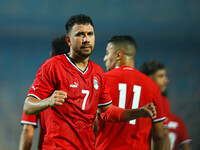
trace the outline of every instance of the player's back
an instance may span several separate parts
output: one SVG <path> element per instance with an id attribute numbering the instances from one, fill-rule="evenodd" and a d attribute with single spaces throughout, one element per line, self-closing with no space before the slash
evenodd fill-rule
<path id="1" fill-rule="evenodd" d="M 157 118 L 153 121 L 164 120 L 163 114 L 161 112 L 160 95 L 160 91 L 158 87 L 155 82 L 145 75 L 134 68 L 125 66 L 121 66 L 114 69 L 106 73 L 106 78 L 108 87 L 113 101 L 113 105 L 118 106 L 122 108 L 129 109 L 139 108 L 151 102 L 153 102 L 156 106 Z M 149 118 L 141 118 L 124 123 L 113 123 L 105 122 L 100 119 L 99 121 L 99 125 L 97 133 L 96 146 L 97 149 L 128 149 L 134 148 L 138 150 L 144 150 L 150 149 L 150 133 L 152 125 L 152 120 Z"/>

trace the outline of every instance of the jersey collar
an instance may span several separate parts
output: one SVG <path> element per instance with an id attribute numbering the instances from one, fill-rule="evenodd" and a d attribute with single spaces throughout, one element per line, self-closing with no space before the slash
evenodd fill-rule
<path id="1" fill-rule="evenodd" d="M 64 54 L 69 62 L 80 72 L 83 74 L 85 74 L 86 73 L 88 69 L 88 64 L 87 66 L 84 71 L 83 71 L 77 67 L 77 65 L 72 61 L 70 57 L 69 57 L 65 54 Z M 88 63 L 89 65 L 89 60 Z"/>

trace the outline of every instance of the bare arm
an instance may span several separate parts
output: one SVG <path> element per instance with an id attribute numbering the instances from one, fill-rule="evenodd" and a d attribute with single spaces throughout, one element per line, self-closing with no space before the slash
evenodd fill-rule
<path id="1" fill-rule="evenodd" d="M 181 146 L 182 150 L 191 150 L 190 143 L 185 143 Z"/>
<path id="2" fill-rule="evenodd" d="M 95 137 L 97 132 L 98 126 L 98 114 L 96 114 L 95 120 L 93 126 L 93 131 L 95 135 Z"/>
<path id="3" fill-rule="evenodd" d="M 156 122 L 152 124 L 152 128 L 153 142 L 153 150 L 161 150 L 163 149 L 164 141 L 164 128 L 163 121 L 159 121 L 161 122 Z"/>
<path id="4" fill-rule="evenodd" d="M 34 126 L 32 125 L 24 124 L 23 127 L 20 139 L 19 148 L 19 150 L 29 150 L 31 149 L 32 141 L 34 134 Z"/>
<path id="5" fill-rule="evenodd" d="M 51 96 L 47 98 L 42 100 L 38 100 L 37 98 L 30 96 L 26 98 L 24 105 L 24 110 L 25 114 L 32 115 L 36 115 L 38 114 L 49 107 L 60 105 L 62 105 L 62 104 L 65 100 L 66 97 L 67 99 L 67 93 L 63 91 L 56 90 Z"/>
<path id="6" fill-rule="evenodd" d="M 152 104 L 154 103 L 150 103 L 141 108 L 137 109 L 125 109 L 124 113 L 124 117 L 123 120 L 114 120 L 117 122 L 124 122 L 128 121 L 142 117 L 146 118 L 147 117 L 152 118 L 150 119 L 155 119 L 156 117 L 156 113 L 155 106 Z M 111 103 L 110 105 L 99 107 L 99 112 L 102 113 L 109 109 L 112 105 Z M 106 117 L 112 117 L 116 114 L 114 113 L 121 113 L 121 108 L 115 107 L 120 110 L 116 110 L 111 113 Z"/>
<path id="7" fill-rule="evenodd" d="M 164 150 L 170 150 L 170 143 L 169 134 L 168 136 L 169 132 L 169 129 L 165 128 L 164 131 Z"/>

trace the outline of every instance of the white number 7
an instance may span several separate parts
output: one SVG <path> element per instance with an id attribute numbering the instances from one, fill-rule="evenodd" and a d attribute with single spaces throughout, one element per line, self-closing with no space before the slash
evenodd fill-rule
<path id="1" fill-rule="evenodd" d="M 121 108 L 125 108 L 126 97 L 127 85 L 128 84 L 124 84 L 120 83 L 119 86 L 120 95 L 119 96 L 119 107 Z M 140 97 L 141 91 L 141 86 L 135 85 L 133 87 L 133 92 L 135 93 L 133 98 L 132 109 L 134 109 L 138 108 L 139 104 Z M 136 123 L 136 119 L 129 121 L 129 123 L 134 125 Z"/>
<path id="2" fill-rule="evenodd" d="M 89 95 L 89 90 L 82 90 L 82 93 L 85 94 L 86 94 L 84 98 L 82 106 L 82 110 L 85 110 L 85 107 L 87 99 Z"/>

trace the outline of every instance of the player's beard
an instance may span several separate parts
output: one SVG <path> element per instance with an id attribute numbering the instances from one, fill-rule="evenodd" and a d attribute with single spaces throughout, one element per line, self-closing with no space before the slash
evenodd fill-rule
<path id="1" fill-rule="evenodd" d="M 82 46 L 79 48 L 75 48 L 74 51 L 77 55 L 85 58 L 90 56 L 92 53 L 94 49 L 95 48 L 90 45 L 86 45 L 89 46 L 90 50 L 86 50 L 85 51 L 84 46 Z"/>

